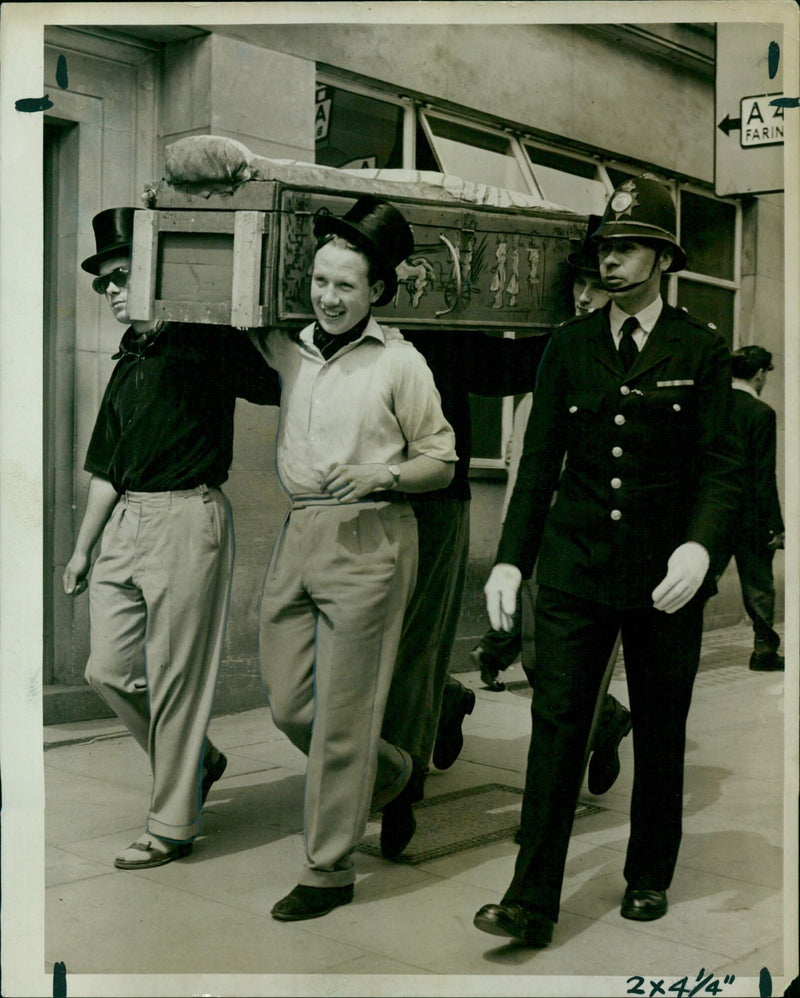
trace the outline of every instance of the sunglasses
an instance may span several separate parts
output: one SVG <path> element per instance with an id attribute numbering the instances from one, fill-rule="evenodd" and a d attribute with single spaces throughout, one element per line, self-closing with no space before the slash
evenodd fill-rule
<path id="1" fill-rule="evenodd" d="M 123 288 L 127 286 L 129 273 L 128 269 L 122 267 L 118 267 L 106 274 L 95 278 L 92 283 L 93 290 L 101 295 L 105 294 L 111 282 L 118 288 Z"/>

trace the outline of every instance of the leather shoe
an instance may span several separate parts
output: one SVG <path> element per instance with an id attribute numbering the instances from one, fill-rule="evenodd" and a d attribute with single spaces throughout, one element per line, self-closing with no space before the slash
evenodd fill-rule
<path id="1" fill-rule="evenodd" d="M 666 890 L 633 889 L 628 888 L 623 898 L 620 913 L 622 917 L 633 920 L 648 921 L 659 919 L 667 913 L 668 905 Z"/>
<path id="2" fill-rule="evenodd" d="M 433 762 L 437 769 L 445 770 L 454 764 L 463 746 L 463 737 L 461 726 L 465 716 L 472 713 L 476 700 L 474 691 L 464 686 L 456 680 L 452 680 L 445 687 L 436 737 L 432 757 Z"/>
<path id="3" fill-rule="evenodd" d="M 619 749 L 622 739 L 628 735 L 632 729 L 631 713 L 620 703 L 612 698 L 611 709 L 601 715 L 600 726 L 595 738 L 588 770 L 588 790 L 594 795 L 601 795 L 609 790 L 619 775 L 621 767 L 619 756 Z"/>
<path id="4" fill-rule="evenodd" d="M 216 750 L 212 749 L 206 754 L 203 763 L 203 772 L 201 788 L 201 807 L 205 802 L 208 794 L 213 783 L 220 779 L 224 772 L 227 765 L 227 758 L 223 753 Z M 212 762 L 211 755 L 216 751 L 216 757 Z"/>
<path id="5" fill-rule="evenodd" d="M 551 941 L 554 925 L 553 921 L 540 912 L 525 907 L 517 903 L 504 902 L 498 905 L 492 904 L 483 906 L 476 914 L 473 921 L 475 927 L 490 934 L 518 939 L 534 947 L 544 947 Z"/>
<path id="6" fill-rule="evenodd" d="M 424 795 L 425 768 L 418 760 L 412 757 L 413 765 L 411 777 L 401 792 L 382 809 L 380 841 L 381 856 L 391 860 L 397 859 L 409 844 L 416 829 L 416 820 L 413 810 L 413 804 L 422 800 Z"/>
<path id="7" fill-rule="evenodd" d="M 751 656 L 749 664 L 749 669 L 753 671 L 785 671 L 785 659 L 776 652 L 756 652 L 754 651 Z"/>
<path id="8" fill-rule="evenodd" d="M 484 661 L 482 649 L 478 646 L 470 652 L 470 658 L 479 670 L 481 681 L 486 688 L 491 691 L 496 692 L 504 691 L 506 687 L 504 683 L 498 679 L 499 670 L 494 668 Z"/>
<path id="9" fill-rule="evenodd" d="M 304 920 L 324 916 L 335 908 L 353 901 L 354 886 L 350 884 L 342 887 L 320 888 L 302 885 L 298 885 L 286 896 L 274 905 L 271 911 L 272 918 L 283 921 Z"/>
<path id="10" fill-rule="evenodd" d="M 173 843 L 167 842 L 157 837 L 145 834 L 116 857 L 114 864 L 116 868 L 126 870 L 137 870 L 154 868 L 166 864 L 189 854 L 193 848 L 193 842 Z"/>

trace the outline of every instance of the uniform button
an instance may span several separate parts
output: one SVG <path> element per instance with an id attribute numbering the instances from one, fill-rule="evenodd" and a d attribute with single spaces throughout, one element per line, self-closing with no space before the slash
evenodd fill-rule
<path id="1" fill-rule="evenodd" d="M 574 413 L 578 411 L 578 407 L 575 405 L 573 405 L 569 407 L 569 411 L 570 413 Z"/>
<path id="2" fill-rule="evenodd" d="M 620 388 L 620 394 L 624 396 L 626 396 L 630 393 L 631 389 L 626 385 L 622 385 Z"/>
<path id="3" fill-rule="evenodd" d="M 621 519 L 622 515 L 620 510 L 615 509 L 611 511 L 610 516 L 612 520 L 617 521 Z"/>
<path id="4" fill-rule="evenodd" d="M 673 406 L 673 410 L 677 412 L 682 410 L 681 409 L 681 405 L 678 403 L 674 403 Z"/>
<path id="5" fill-rule="evenodd" d="M 613 489 L 618 489 L 622 486 L 622 482 L 620 478 L 615 477 L 611 481 L 611 485 Z"/>
<path id="6" fill-rule="evenodd" d="M 621 414 L 617 414 L 614 418 L 615 424 L 619 426 L 623 425 L 626 421 L 625 417 Z"/>
<path id="7" fill-rule="evenodd" d="M 617 458 L 623 455 L 623 449 L 619 446 L 614 446 L 612 449 L 612 455 Z"/>

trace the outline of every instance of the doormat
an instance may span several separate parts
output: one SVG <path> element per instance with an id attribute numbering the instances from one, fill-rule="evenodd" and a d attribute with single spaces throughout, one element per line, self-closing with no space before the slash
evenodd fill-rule
<path id="1" fill-rule="evenodd" d="M 487 784 L 427 798 L 414 806 L 417 826 L 413 839 L 400 859 L 401 862 L 416 865 L 500 840 L 513 839 L 519 826 L 523 790 L 512 786 L 497 784 Z M 380 811 L 370 816 L 365 835 L 357 850 L 369 855 L 380 856 Z M 579 802 L 575 815 L 576 819 L 606 810 L 598 805 Z"/>

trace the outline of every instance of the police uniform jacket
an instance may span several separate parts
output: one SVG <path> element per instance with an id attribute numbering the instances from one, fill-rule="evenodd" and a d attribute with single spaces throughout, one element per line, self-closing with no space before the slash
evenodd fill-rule
<path id="1" fill-rule="evenodd" d="M 609 327 L 609 307 L 568 321 L 555 331 L 541 363 L 519 474 L 503 530 L 496 562 L 516 564 L 528 578 L 538 557 L 537 582 L 577 596 L 618 607 L 652 606 L 651 592 L 664 576 L 671 552 L 684 541 L 698 541 L 712 554 L 723 544 L 738 506 L 740 453 L 729 419 L 731 396 L 729 354 L 719 333 L 666 304 L 629 373 L 624 373 Z M 711 572 L 703 585 L 708 596 L 715 590 Z"/>

